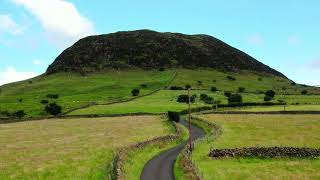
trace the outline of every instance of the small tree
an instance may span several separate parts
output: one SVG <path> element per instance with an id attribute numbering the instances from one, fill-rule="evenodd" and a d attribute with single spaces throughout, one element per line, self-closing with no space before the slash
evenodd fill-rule
<path id="1" fill-rule="evenodd" d="M 230 97 L 232 93 L 228 91 L 225 91 L 224 94 L 226 97 Z"/>
<path id="2" fill-rule="evenodd" d="M 213 97 L 209 97 L 209 96 L 205 98 L 204 101 L 206 104 L 214 104 L 214 98 Z"/>
<path id="3" fill-rule="evenodd" d="M 211 91 L 213 92 L 217 92 L 215 91 L 219 90 L 215 87 L 211 87 Z"/>
<path id="4" fill-rule="evenodd" d="M 213 107 L 214 105 L 217 112 L 218 109 L 218 105 L 221 104 L 221 100 L 215 100 L 214 103 Z"/>
<path id="5" fill-rule="evenodd" d="M 133 97 L 134 96 L 138 96 L 140 92 L 140 90 L 136 88 L 131 91 Z"/>
<path id="6" fill-rule="evenodd" d="M 49 101 L 45 99 L 43 100 L 41 100 L 40 103 L 44 105 L 49 103 Z"/>
<path id="7" fill-rule="evenodd" d="M 59 97 L 59 95 L 57 94 L 47 94 L 46 97 L 52 99 L 58 99 Z"/>
<path id="8" fill-rule="evenodd" d="M 23 100 L 22 98 L 19 98 L 18 101 L 19 102 L 21 103 Z"/>
<path id="9" fill-rule="evenodd" d="M 185 85 L 186 90 L 187 89 L 191 89 L 191 85 L 190 84 L 186 84 L 188 85 Z"/>
<path id="10" fill-rule="evenodd" d="M 62 110 L 62 107 L 54 102 L 54 103 L 47 104 L 45 107 L 45 111 L 49 114 L 56 116 L 60 114 L 61 114 Z"/>
<path id="11" fill-rule="evenodd" d="M 207 94 L 200 94 L 200 100 L 204 100 L 209 96 Z"/>
<path id="12" fill-rule="evenodd" d="M 241 93 L 245 92 L 245 88 L 243 87 L 239 87 L 238 90 L 239 93 Z"/>
<path id="13" fill-rule="evenodd" d="M 305 95 L 309 92 L 306 90 L 302 90 L 301 93 L 303 95 Z"/>
<path id="14" fill-rule="evenodd" d="M 13 115 L 19 119 L 21 119 L 27 114 L 23 111 L 25 110 L 18 110 L 20 111 L 16 111 Z"/>
<path id="15" fill-rule="evenodd" d="M 236 78 L 232 76 L 228 75 L 227 78 L 228 79 L 234 81 L 236 80 Z"/>
<path id="16" fill-rule="evenodd" d="M 267 95 L 265 95 L 264 100 L 264 101 L 268 102 L 272 100 L 273 98 Z"/>
<path id="17" fill-rule="evenodd" d="M 177 99 L 177 102 L 182 102 L 189 103 L 189 96 L 187 95 L 179 95 Z M 192 96 L 191 95 L 190 100 L 192 103 L 195 101 L 195 98 Z"/>
<path id="18" fill-rule="evenodd" d="M 242 103 L 242 96 L 239 94 L 233 94 L 229 97 L 228 98 L 228 102 L 229 104 Z"/>
<path id="19" fill-rule="evenodd" d="M 265 92 L 266 97 L 267 96 L 271 96 L 270 97 L 274 98 L 275 94 L 276 94 L 275 91 L 271 90 L 269 90 Z"/>
<path id="20" fill-rule="evenodd" d="M 168 111 L 168 117 L 170 121 L 179 122 L 180 120 L 180 113 L 178 112 Z"/>

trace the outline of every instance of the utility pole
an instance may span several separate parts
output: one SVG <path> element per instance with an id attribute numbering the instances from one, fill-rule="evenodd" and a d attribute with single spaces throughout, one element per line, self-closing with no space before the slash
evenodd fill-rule
<path id="1" fill-rule="evenodd" d="M 188 113 L 189 129 L 189 148 L 191 154 L 192 152 L 192 144 L 191 129 L 191 101 L 190 88 L 188 88 L 188 99 L 189 97 L 188 107 L 189 113 Z"/>

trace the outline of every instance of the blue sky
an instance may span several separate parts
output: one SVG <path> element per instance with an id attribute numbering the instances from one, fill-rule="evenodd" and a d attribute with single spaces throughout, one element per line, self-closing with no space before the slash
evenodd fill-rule
<path id="1" fill-rule="evenodd" d="M 303 1 L 299 0 L 270 0 L 266 1 L 252 0 L 200 0 L 196 1 L 180 0 L 164 0 L 160 1 L 140 0 L 136 1 L 128 0 L 107 1 L 103 0 L 86 1 L 80 0 L 0 0 L 0 84 L 11 82 L 27 78 L 43 73 L 51 62 L 67 47 L 71 45 L 80 38 L 88 35 L 108 33 L 117 31 L 143 29 L 151 29 L 163 32 L 178 32 L 190 34 L 210 34 L 247 53 L 264 63 L 280 71 L 295 82 L 313 85 L 320 85 L 320 22 L 320 1 L 316 0 Z"/>

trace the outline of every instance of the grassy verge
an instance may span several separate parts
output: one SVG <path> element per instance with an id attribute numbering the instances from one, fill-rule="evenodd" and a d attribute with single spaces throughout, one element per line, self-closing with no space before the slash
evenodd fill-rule
<path id="1" fill-rule="evenodd" d="M 258 112 L 264 112 L 279 111 L 283 111 L 284 109 L 284 107 L 282 106 L 275 106 L 265 107 L 261 107 L 257 106 L 259 107 L 250 107 L 238 109 L 233 109 L 236 111 L 241 111 Z M 286 107 L 286 111 L 320 111 L 320 105 L 289 105 L 287 106 Z"/>
<path id="2" fill-rule="evenodd" d="M 166 121 L 157 116 L 133 116 L 131 117 L 103 118 L 60 119 L 55 119 L 6 124 L 0 124 L 0 179 L 100 179 L 105 179 L 109 172 L 111 174 L 111 163 L 114 152 L 117 148 L 156 137 L 167 135 L 172 133 L 172 127 L 168 126 Z"/>
<path id="3" fill-rule="evenodd" d="M 187 129 L 183 126 L 179 124 L 176 125 L 183 130 L 182 131 L 181 138 L 178 139 L 173 141 L 170 141 L 149 145 L 139 150 L 135 151 L 129 153 L 127 160 L 124 165 L 124 179 L 131 180 L 139 180 L 143 169 L 147 162 L 158 154 L 159 154 L 164 151 L 176 146 L 177 145 L 188 139 L 188 133 Z"/>
<path id="4" fill-rule="evenodd" d="M 203 141 L 197 144 L 194 152 L 192 156 L 200 170 L 203 174 L 205 179 L 229 179 L 235 177 L 242 179 L 275 179 L 282 179 L 288 177 L 302 179 L 311 179 L 315 177 L 319 177 L 319 171 L 320 159 L 314 159 L 281 158 L 273 159 L 245 158 L 227 158 L 216 160 L 208 158 L 209 148 L 227 148 L 261 146 L 290 146 L 303 147 L 305 146 L 319 148 L 320 146 L 319 132 L 320 124 L 320 117 L 316 115 L 205 115 L 201 117 L 205 119 L 209 122 L 217 124 L 222 127 L 223 132 L 219 138 L 215 140 Z"/>

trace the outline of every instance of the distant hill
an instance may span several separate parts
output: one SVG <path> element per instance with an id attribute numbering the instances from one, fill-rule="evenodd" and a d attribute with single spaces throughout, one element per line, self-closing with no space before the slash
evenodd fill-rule
<path id="1" fill-rule="evenodd" d="M 70 72 L 88 73 L 102 70 L 111 69 L 123 70 L 132 68 L 153 69 L 157 69 L 162 67 L 167 68 L 176 68 L 174 67 L 193 69 L 195 68 L 206 67 L 228 72 L 237 72 L 241 70 L 246 70 L 283 77 L 285 77 L 283 74 L 267 66 L 245 53 L 215 38 L 208 35 L 188 35 L 176 33 L 161 33 L 149 30 L 138 30 L 136 31 L 119 32 L 104 35 L 92 36 L 81 39 L 72 46 L 63 51 L 47 69 L 46 74 L 50 74 L 60 72 Z"/>

